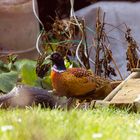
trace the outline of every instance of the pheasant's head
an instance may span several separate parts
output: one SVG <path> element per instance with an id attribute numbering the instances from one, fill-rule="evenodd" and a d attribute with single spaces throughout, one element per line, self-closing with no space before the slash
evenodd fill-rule
<path id="1" fill-rule="evenodd" d="M 65 64 L 64 63 L 64 59 L 60 53 L 56 52 L 55 52 L 51 54 L 50 59 L 51 61 L 52 59 L 53 65 L 53 69 L 55 70 L 62 71 L 66 70 Z"/>

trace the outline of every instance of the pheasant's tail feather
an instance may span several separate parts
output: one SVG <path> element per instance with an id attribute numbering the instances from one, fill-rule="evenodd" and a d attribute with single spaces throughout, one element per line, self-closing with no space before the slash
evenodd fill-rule
<path id="1" fill-rule="evenodd" d="M 93 77 L 95 78 L 96 86 L 97 89 L 103 87 L 107 85 L 110 85 L 110 81 L 108 79 L 101 77 L 97 76 Z"/>

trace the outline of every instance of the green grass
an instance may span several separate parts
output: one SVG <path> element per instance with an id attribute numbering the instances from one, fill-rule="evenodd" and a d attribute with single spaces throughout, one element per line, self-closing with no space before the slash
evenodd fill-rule
<path id="1" fill-rule="evenodd" d="M 94 139 L 107 140 L 140 140 L 140 114 L 128 113 L 127 111 L 105 108 L 83 111 L 85 110 L 76 110 L 66 111 L 56 110 L 42 109 L 38 108 L 19 109 L 9 110 L 0 110 L 0 139 L 3 140 L 90 140 Z M 6 130 L 2 130 L 7 126 L 11 127 Z"/>

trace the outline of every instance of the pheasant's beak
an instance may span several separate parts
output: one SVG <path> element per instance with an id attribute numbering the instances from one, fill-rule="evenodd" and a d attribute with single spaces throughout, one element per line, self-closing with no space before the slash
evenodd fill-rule
<path id="1" fill-rule="evenodd" d="M 51 55 L 49 55 L 44 59 L 47 60 L 51 60 Z"/>

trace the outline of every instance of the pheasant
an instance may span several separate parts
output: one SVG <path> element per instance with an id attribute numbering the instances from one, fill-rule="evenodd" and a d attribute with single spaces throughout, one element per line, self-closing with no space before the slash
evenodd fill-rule
<path id="1" fill-rule="evenodd" d="M 56 93 L 56 95 L 61 96 L 72 97 L 76 97 L 83 96 L 92 91 L 96 91 L 96 90 L 109 84 L 109 81 L 104 78 L 97 76 L 92 72 L 83 68 L 70 68 L 66 69 L 64 62 L 64 60 L 60 53 L 56 52 L 52 54 L 51 53 L 50 59 L 53 63 L 53 65 L 51 73 L 51 77 L 52 85 Z"/>

